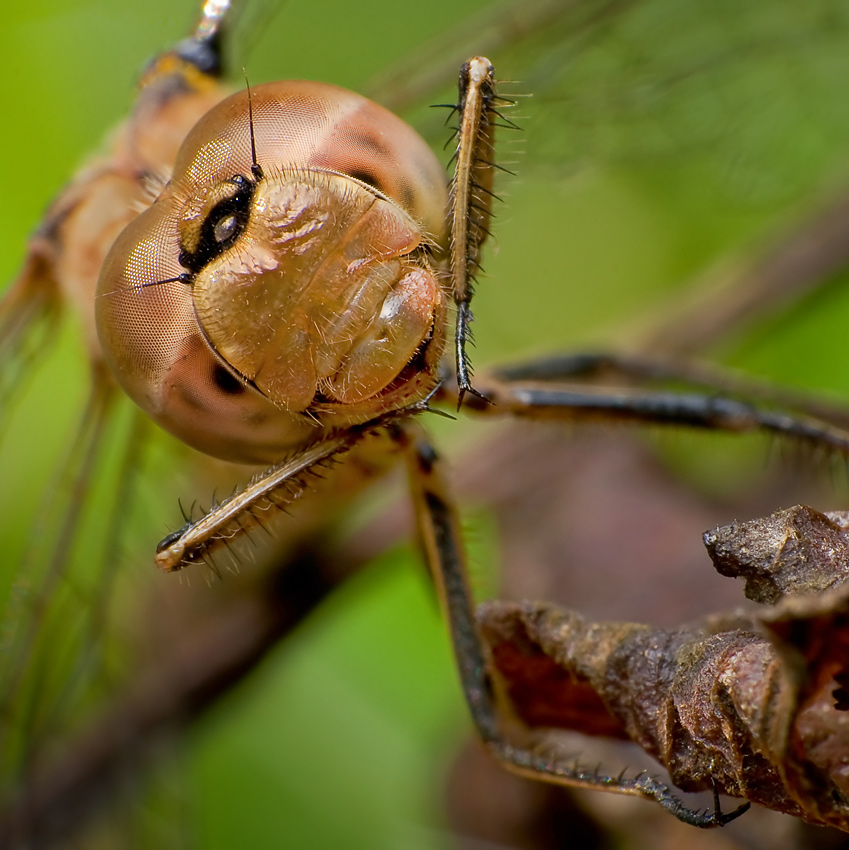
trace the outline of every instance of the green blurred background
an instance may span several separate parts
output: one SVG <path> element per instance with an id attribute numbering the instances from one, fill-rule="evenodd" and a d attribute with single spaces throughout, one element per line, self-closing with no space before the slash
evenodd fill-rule
<path id="1" fill-rule="evenodd" d="M 694 277 L 779 222 L 790 222 L 816 198 L 849 184 L 849 109 L 844 102 L 846 20 L 839 4 L 723 3 L 650 2 L 564 48 L 561 26 L 547 28 L 542 40 L 491 56 L 510 93 L 525 94 L 512 114 L 524 132 L 504 134 L 503 161 L 518 174 L 501 182 L 495 245 L 490 246 L 475 308 L 478 365 L 549 349 L 613 342 L 636 316 L 646 314 Z M 437 848 L 453 845 L 441 814 L 442 777 L 468 728 L 439 618 L 412 548 L 385 557 L 340 592 L 236 693 L 230 695 L 196 728 L 161 790 L 145 804 L 151 812 L 142 846 L 253 847 Z M 132 102 L 134 77 L 147 59 L 189 30 L 197 14 L 191 1 L 133 0 L 110 4 L 37 0 L 3 10 L 0 78 L 3 108 L 0 282 L 12 280 L 44 205 Z M 239 57 L 253 82 L 286 77 L 322 79 L 359 90 L 368 89 L 375 75 L 429 41 L 444 73 L 444 88 L 404 116 L 441 141 L 429 103 L 450 100 L 458 58 L 481 51 L 473 35 L 454 48 L 446 33 L 469 14 L 492 20 L 485 2 L 431 0 L 427 5 L 319 0 L 250 9 L 240 25 Z M 47 484 L 79 415 L 87 378 L 79 341 L 69 329 L 52 356 L 21 389 L 13 417 L 3 424 L 0 452 L 0 562 L 6 595 Z M 733 365 L 849 398 L 849 378 L 844 347 L 849 291 L 832 286 L 827 293 L 727 344 L 717 355 Z M 164 529 L 155 523 L 123 544 L 117 569 L 153 569 L 146 554 Z M 695 478 L 711 473 L 720 488 L 740 458 L 712 444 L 686 473 Z M 495 532 L 485 516 L 473 518 L 477 563 L 497 567 Z M 175 506 L 157 521 L 175 520 L 178 493 L 167 478 L 148 484 L 148 499 Z M 439 435 L 460 451 L 469 426 L 440 422 Z M 111 495 L 89 508 L 91 534 Z M 563 77 L 563 88 L 547 92 L 548 82 Z"/>

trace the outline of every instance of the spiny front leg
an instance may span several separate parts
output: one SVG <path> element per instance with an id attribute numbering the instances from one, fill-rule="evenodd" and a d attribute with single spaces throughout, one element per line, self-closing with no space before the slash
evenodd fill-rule
<path id="1" fill-rule="evenodd" d="M 174 572 L 196 563 L 207 562 L 213 554 L 262 524 L 267 517 L 285 509 L 301 496 L 310 480 L 362 442 L 367 436 L 400 419 L 426 409 L 426 402 L 396 413 L 386 414 L 360 426 L 327 434 L 320 440 L 301 448 L 253 479 L 244 489 L 214 505 L 197 520 L 188 518 L 184 526 L 164 538 L 157 546 L 155 560 L 158 567 L 165 572 Z"/>
<path id="2" fill-rule="evenodd" d="M 480 268 L 481 248 L 489 232 L 493 195 L 494 151 L 494 129 L 500 117 L 506 126 L 515 127 L 498 113 L 497 106 L 511 104 L 495 93 L 493 67 L 487 58 L 477 57 L 465 63 L 460 72 L 459 97 L 456 109 L 460 117 L 457 133 L 457 148 L 454 156 L 455 168 L 452 182 L 450 211 L 451 237 L 450 267 L 454 299 L 457 309 L 455 355 L 460 407 L 466 392 L 484 398 L 471 384 L 472 375 L 465 344 L 472 339 L 470 325 L 473 319 L 470 304 L 474 291 L 475 276 Z"/>

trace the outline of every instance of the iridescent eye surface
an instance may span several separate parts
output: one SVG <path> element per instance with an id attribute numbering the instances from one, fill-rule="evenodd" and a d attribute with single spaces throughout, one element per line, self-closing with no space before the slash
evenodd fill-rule
<path id="1" fill-rule="evenodd" d="M 180 148 L 172 178 L 157 200 L 127 227 L 114 244 L 101 273 L 96 306 L 98 330 L 106 358 L 129 395 L 166 429 L 205 453 L 241 462 L 270 462 L 317 434 L 316 428 L 347 427 L 420 400 L 431 390 L 444 342 L 446 305 L 437 260 L 445 251 L 446 182 L 443 170 L 423 140 L 397 117 L 360 96 L 329 85 L 292 81 L 261 85 L 247 92 L 230 96 L 201 119 Z"/>
<path id="2" fill-rule="evenodd" d="M 237 220 L 234 214 L 230 213 L 226 213 L 214 223 L 213 228 L 214 237 L 217 243 L 224 244 L 233 239 L 237 234 L 238 227 Z"/>

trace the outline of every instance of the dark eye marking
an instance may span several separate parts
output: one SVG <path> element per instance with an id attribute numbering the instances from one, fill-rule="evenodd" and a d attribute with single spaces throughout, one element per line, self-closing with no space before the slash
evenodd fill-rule
<path id="1" fill-rule="evenodd" d="M 382 194 L 386 194 L 386 193 L 379 180 L 371 173 L 366 171 L 350 170 L 348 176 L 372 187 Z"/>
<path id="2" fill-rule="evenodd" d="M 416 195 L 415 191 L 411 185 L 405 181 L 401 185 L 400 191 L 401 193 L 401 205 L 406 211 L 411 213 L 414 211 L 416 203 Z"/>
<path id="3" fill-rule="evenodd" d="M 227 395 L 236 396 L 245 392 L 245 387 L 240 383 L 236 377 L 220 364 L 215 364 L 213 368 L 212 376 L 215 386 L 220 390 Z"/>
<path id="4" fill-rule="evenodd" d="M 202 268 L 233 245 L 243 233 L 249 222 L 252 203 L 256 188 L 256 182 L 240 174 L 236 174 L 228 182 L 233 188 L 233 192 L 216 203 L 205 217 L 201 225 L 197 246 L 192 252 L 181 247 L 179 258 L 180 264 L 194 274 L 198 273 Z"/>
<path id="5" fill-rule="evenodd" d="M 347 136 L 346 141 L 362 155 L 368 155 L 385 162 L 391 159 L 390 149 L 381 144 L 380 142 L 374 135 L 354 132 Z"/>

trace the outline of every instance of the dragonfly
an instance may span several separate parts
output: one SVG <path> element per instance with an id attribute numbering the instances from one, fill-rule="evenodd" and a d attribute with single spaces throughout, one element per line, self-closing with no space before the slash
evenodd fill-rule
<path id="1" fill-rule="evenodd" d="M 624 250 L 622 238 L 616 239 L 617 234 L 609 231 L 612 219 L 616 219 L 615 224 L 629 232 L 628 238 L 642 244 L 643 239 L 636 238 L 633 233 L 634 227 L 652 229 L 652 218 L 640 220 L 634 212 L 630 220 L 627 215 L 629 198 L 634 194 L 640 194 L 632 185 L 628 185 L 629 179 L 636 181 L 637 177 L 627 179 L 617 172 L 617 168 L 625 168 L 614 160 L 619 153 L 613 140 L 612 149 L 607 151 L 608 155 L 613 158 L 614 164 L 609 166 L 610 171 L 599 174 L 585 173 L 570 177 L 568 172 L 557 172 L 557 180 L 562 181 L 561 192 L 567 194 L 571 191 L 580 191 L 582 187 L 595 199 L 595 203 L 600 204 L 599 214 L 608 231 L 603 244 L 598 253 L 602 256 L 610 254 L 609 247 L 610 243 L 615 241 L 619 250 Z M 514 325 L 520 324 L 525 328 L 529 327 L 533 329 L 533 348 L 542 347 L 546 334 L 547 323 L 551 334 L 551 324 L 559 325 L 557 342 L 562 343 L 569 335 L 567 312 L 567 308 L 553 309 L 560 302 L 555 302 L 551 292 L 546 291 L 544 297 L 538 295 L 535 300 L 542 304 L 542 309 L 537 313 L 530 312 L 528 320 L 520 323 L 515 322 L 515 315 L 509 315 L 515 308 L 519 294 L 513 290 L 507 303 L 512 306 L 507 308 L 508 318 L 500 337 L 496 329 L 491 339 L 495 340 L 494 348 L 504 355 L 517 345 L 511 341 L 515 332 Z M 753 221 L 759 223 L 768 217 L 772 219 L 775 215 L 776 195 L 781 203 L 786 205 L 783 209 L 790 208 L 795 197 L 810 185 L 805 185 L 801 188 L 797 185 L 783 185 L 779 179 L 778 185 L 771 185 L 768 178 L 776 178 L 774 174 L 761 175 L 762 184 L 757 184 L 751 191 L 755 197 L 751 204 L 751 208 L 745 213 L 738 213 L 743 220 L 737 224 L 746 236 L 754 227 Z M 510 202 L 507 214 L 519 220 L 517 225 L 518 231 L 524 237 L 528 233 L 538 231 L 548 239 L 548 244 L 557 240 L 557 236 L 552 237 L 552 231 L 562 237 L 565 218 L 558 216 L 553 226 L 542 224 L 536 219 L 525 215 L 526 207 L 541 206 L 555 206 L 547 196 L 551 192 L 545 192 L 531 203 L 522 206 L 519 200 Z M 610 316 L 618 310 L 625 317 L 633 308 L 633 304 L 644 298 L 645 294 L 639 292 L 634 284 L 634 265 L 650 266 L 649 261 L 642 259 L 638 261 L 633 258 L 643 256 L 637 248 L 635 253 L 630 260 L 624 260 L 621 266 L 607 264 L 608 275 L 612 277 L 623 277 L 627 274 L 627 287 L 631 293 L 627 296 L 636 300 L 631 302 L 621 301 L 616 305 L 610 305 L 610 294 L 595 309 L 603 309 L 608 321 L 614 321 Z M 663 160 L 657 152 L 651 149 L 651 138 L 645 144 L 645 149 L 628 153 L 639 161 L 634 172 L 645 183 L 644 192 L 650 200 L 649 209 L 663 206 L 657 199 L 657 195 L 662 195 L 662 190 L 652 185 L 652 180 L 657 178 L 658 162 Z M 526 279 L 530 273 L 527 264 L 528 247 L 508 250 L 509 228 L 507 223 L 503 231 L 499 222 L 498 238 L 500 243 L 498 259 L 511 252 L 517 255 L 521 267 L 516 266 L 514 272 L 507 274 L 498 270 L 498 265 L 488 269 L 494 280 L 503 275 L 502 280 L 513 280 Z M 498 328 L 497 320 L 487 316 L 486 309 L 482 303 L 479 309 L 476 305 L 478 334 L 480 349 L 478 355 L 483 363 L 488 357 L 483 327 Z M 563 273 L 561 263 L 565 263 L 564 258 L 558 258 L 556 271 L 538 270 L 533 276 L 547 279 L 555 282 L 553 289 L 563 289 Z M 793 34 L 801 43 L 806 38 L 815 44 L 817 38 L 826 38 L 822 34 L 823 30 L 814 28 L 815 21 L 811 21 L 809 33 L 802 28 Z M 709 157 L 695 167 L 704 170 L 728 168 L 733 164 L 719 157 L 714 161 Z M 678 280 L 687 276 L 689 271 L 680 259 L 678 267 L 665 270 L 665 276 Z M 541 97 L 543 111 L 548 109 L 550 115 L 562 103 L 556 95 L 552 95 L 548 106 Z M 762 50 L 773 50 L 777 56 L 781 54 L 781 44 L 779 35 L 773 35 L 777 42 L 760 46 Z M 664 276 L 655 268 L 643 268 L 640 273 L 650 279 Z M 596 56 L 587 59 L 591 72 L 593 61 L 603 65 L 604 56 Z M 578 155 L 571 163 L 571 169 L 580 170 L 580 159 Z M 545 178 L 539 178 L 539 183 L 548 188 L 551 178 L 547 174 Z M 673 86 L 676 80 L 667 78 L 661 81 L 668 86 Z M 515 192 L 526 191 L 517 183 L 511 190 Z M 723 250 L 728 247 L 728 242 L 723 242 L 717 234 L 716 240 L 721 242 Z M 704 258 L 700 256 L 698 265 L 692 260 L 692 268 L 700 266 Z M 656 257 L 650 259 L 653 263 L 663 265 Z M 732 170 L 729 180 L 733 183 L 736 177 Z M 624 36 L 614 33 L 614 42 Z M 816 182 L 817 176 L 808 177 L 809 182 Z M 571 267 L 582 268 L 581 263 L 573 263 Z M 590 186 L 581 186 L 581 180 L 589 182 Z M 581 319 L 571 319 L 577 325 L 581 325 Z M 559 194 L 556 200 L 563 203 L 563 195 Z M 758 159 L 750 149 L 749 154 L 752 159 Z M 569 305 L 569 310 L 575 310 L 574 301 Z M 43 419 L 48 416 L 43 413 L 35 419 Z M 684 167 L 675 162 L 671 168 Z M 835 118 L 832 123 L 839 126 L 839 119 Z M 604 268 L 605 264 L 599 260 L 596 264 Z M 379 79 L 374 87 L 379 89 L 381 84 Z M 608 195 L 607 202 L 610 206 L 606 208 L 604 198 Z M 11 524 L 19 526 L 24 524 L 18 521 Z M 626 185 L 617 185 L 619 179 Z M 551 314 L 557 314 L 553 323 Z M 531 154 L 527 153 L 526 158 L 531 160 Z M 544 162 L 546 158 L 541 155 L 540 160 Z M 738 231 L 736 235 L 738 239 L 742 238 Z M 823 362 L 828 362 L 830 358 L 825 357 Z M 662 213 L 655 213 L 662 219 Z M 19 436 L 16 444 L 22 442 Z M 540 252 L 549 255 L 550 251 Z M 687 148 L 685 138 L 683 147 Z M 654 222 L 655 226 L 659 228 L 658 222 Z M 160 475 L 164 474 L 160 466 Z M 614 215 L 611 210 L 618 210 Z M 644 238 L 646 231 L 641 231 Z M 165 475 L 172 474 L 166 470 Z M 655 92 L 653 96 L 661 96 Z M 524 242 L 524 238 L 516 240 Z M 627 246 L 627 238 L 623 241 Z M 782 170 L 776 167 L 776 172 Z M 763 212 L 767 207 L 769 212 Z M 798 179 L 804 183 L 804 179 Z"/>

